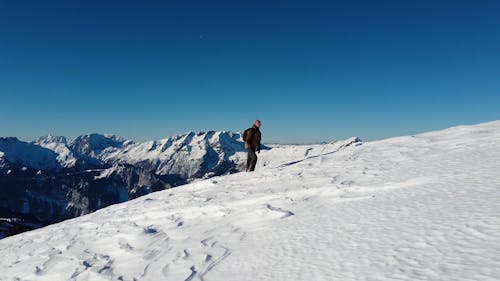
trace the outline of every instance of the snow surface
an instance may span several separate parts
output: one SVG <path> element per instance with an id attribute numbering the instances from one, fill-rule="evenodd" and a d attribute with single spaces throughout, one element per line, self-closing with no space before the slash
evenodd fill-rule
<path id="1" fill-rule="evenodd" d="M 100 210 L 94 213 L 30 232 L 0 240 L 0 280 L 299 280 L 499 280 L 500 267 L 500 121 L 471 126 L 460 126 L 441 131 L 349 146 L 336 152 L 319 154 L 275 166 L 267 166 L 253 173 L 242 173 L 208 179 L 146 196 Z"/>

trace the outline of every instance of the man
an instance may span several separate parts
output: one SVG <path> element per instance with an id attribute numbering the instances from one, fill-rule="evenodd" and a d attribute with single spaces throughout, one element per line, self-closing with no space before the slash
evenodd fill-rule
<path id="1" fill-rule="evenodd" d="M 260 130 L 261 122 L 260 120 L 256 120 L 251 128 L 244 131 L 242 137 L 245 143 L 245 147 L 247 151 L 247 159 L 246 172 L 254 171 L 257 161 L 256 149 L 258 153 L 260 153 L 261 143 L 261 134 Z"/>

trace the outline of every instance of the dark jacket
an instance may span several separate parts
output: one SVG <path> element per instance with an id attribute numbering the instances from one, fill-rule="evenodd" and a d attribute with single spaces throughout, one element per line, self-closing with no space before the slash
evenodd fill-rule
<path id="1" fill-rule="evenodd" d="M 257 149 L 259 153 L 260 152 L 261 144 L 261 133 L 259 129 L 255 126 L 254 126 L 244 131 L 242 137 L 245 142 L 245 147 L 248 148 L 255 150 Z"/>

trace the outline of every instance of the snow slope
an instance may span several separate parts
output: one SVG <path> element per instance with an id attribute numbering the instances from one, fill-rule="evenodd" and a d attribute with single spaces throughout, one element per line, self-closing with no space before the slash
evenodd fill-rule
<path id="1" fill-rule="evenodd" d="M 349 146 L 339 151 L 260 169 L 254 173 L 242 173 L 205 180 L 149 195 L 52 226 L 0 240 L 0 280 L 310 280 L 498 280 L 500 267 L 500 121 L 471 126 L 460 126 L 441 131 Z"/>

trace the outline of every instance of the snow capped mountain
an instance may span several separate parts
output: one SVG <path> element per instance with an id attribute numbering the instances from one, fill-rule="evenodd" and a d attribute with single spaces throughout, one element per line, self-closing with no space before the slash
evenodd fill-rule
<path id="1" fill-rule="evenodd" d="M 240 173 L 198 181 L 176 188 L 158 192 L 61 223 L 0 240 L 0 271 L 4 280 L 279 280 L 497 280 L 500 275 L 500 191 L 500 121 L 471 126 L 461 126 L 439 131 L 360 144 L 356 139 L 315 146 L 275 146 L 261 153 L 261 159 L 270 162 L 253 173 Z"/>
<path id="2" fill-rule="evenodd" d="M 192 132 L 181 135 L 173 136 L 165 139 L 126 146 L 122 149 L 111 150 L 103 154 L 101 158 L 108 163 L 126 163 L 150 169 L 159 175 L 177 175 L 181 178 L 187 179 L 196 178 L 201 178 L 211 174 L 219 174 L 234 171 L 235 167 L 231 158 L 235 153 L 244 151 L 244 146 L 239 134 L 235 134 L 228 132 L 221 132 L 209 131 L 196 133 Z"/>
<path id="3" fill-rule="evenodd" d="M 0 138 L 0 157 L 4 166 L 8 163 L 12 163 L 31 167 L 35 169 L 58 169 L 60 166 L 57 160 L 58 154 L 51 150 L 31 143 L 24 142 L 12 137 L 5 138 Z"/>
<path id="4" fill-rule="evenodd" d="M 69 146 L 72 151 L 76 154 L 81 156 L 85 156 L 95 158 L 101 158 L 98 156 L 107 149 L 122 148 L 134 143 L 132 141 L 123 139 L 123 138 L 115 135 L 107 134 L 103 135 L 99 134 L 88 134 L 79 136 L 71 142 Z"/>
<path id="5" fill-rule="evenodd" d="M 163 139 L 136 144 L 115 135 L 88 134 L 80 136 L 69 142 L 66 137 L 50 135 L 41 137 L 36 141 L 32 143 L 32 147 L 39 146 L 55 152 L 48 155 L 55 156 L 59 165 L 45 161 L 40 163 L 40 159 L 45 159 L 47 155 L 36 155 L 37 151 L 47 154 L 48 151 L 43 149 L 33 150 L 8 148 L 16 143 L 4 141 L 4 149 L 20 151 L 24 154 L 16 158 L 11 157 L 7 158 L 17 160 L 22 158 L 27 166 L 40 169 L 50 169 L 61 166 L 67 168 L 71 168 L 80 164 L 80 169 L 91 169 L 99 166 L 104 168 L 117 164 L 128 164 L 152 170 L 159 175 L 175 175 L 186 180 L 192 178 L 199 178 L 223 172 L 234 171 L 233 157 L 236 153 L 245 151 L 239 134 L 210 131 L 208 132 L 192 132 Z M 28 159 L 38 159 L 32 166 Z M 2 155 L 7 153 L 0 149 Z"/>
<path id="6" fill-rule="evenodd" d="M 63 167 L 69 168 L 75 166 L 80 159 L 90 160 L 96 164 L 101 164 L 99 155 L 107 150 L 122 148 L 132 144 L 133 142 L 114 135 L 89 134 L 80 136 L 70 142 L 63 136 L 55 136 L 49 135 L 40 137 L 37 141 L 29 143 L 11 137 L 5 138 L 0 138 L 0 155 L 4 163 L 8 162 L 17 164 L 21 164 L 36 169 L 59 169 Z"/>
<path id="7" fill-rule="evenodd" d="M 69 149 L 67 138 L 63 136 L 56 136 L 49 135 L 45 136 L 42 136 L 34 143 L 40 146 L 51 150 L 58 154 L 57 161 L 64 167 L 72 167 L 76 165 L 77 159 L 74 155 L 70 148 Z"/>

